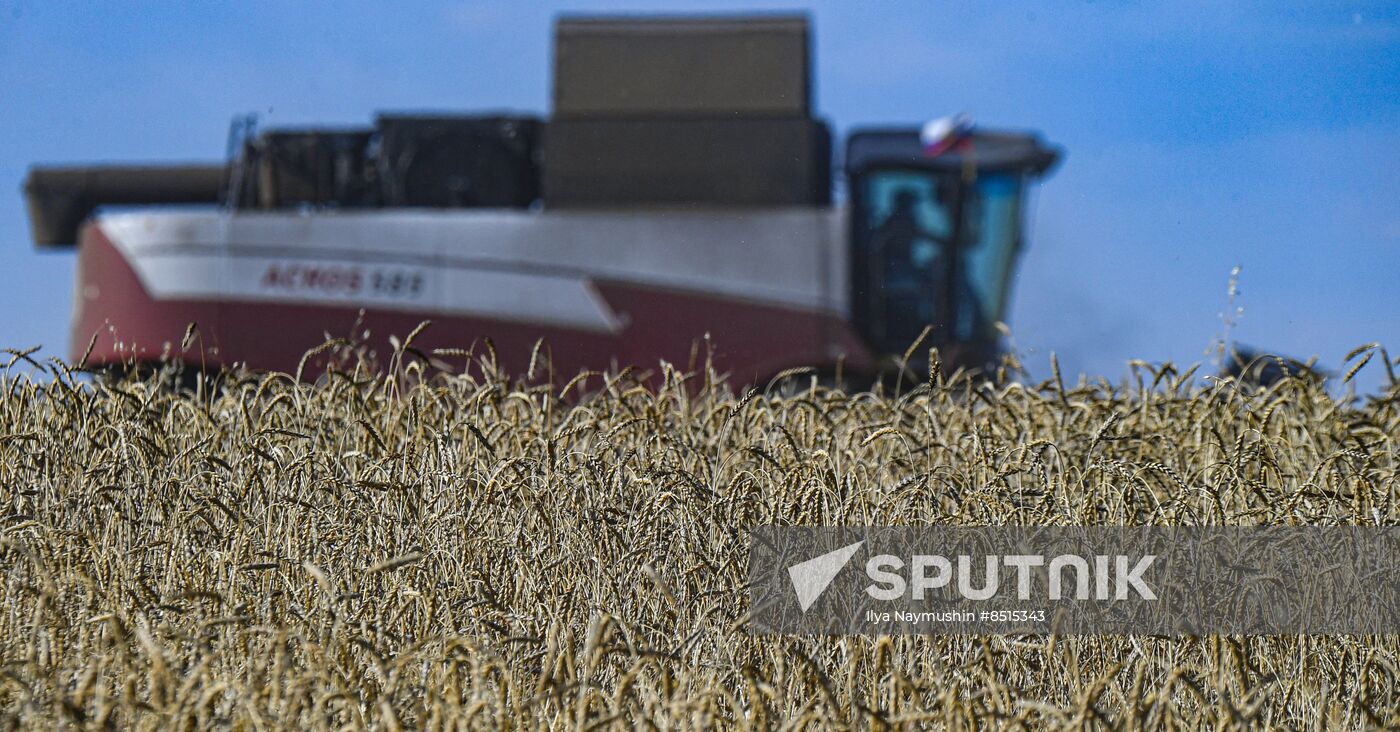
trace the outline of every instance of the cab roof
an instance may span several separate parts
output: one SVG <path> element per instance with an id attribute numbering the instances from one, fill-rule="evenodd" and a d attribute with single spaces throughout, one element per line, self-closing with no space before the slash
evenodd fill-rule
<path id="1" fill-rule="evenodd" d="M 966 138 L 970 143 L 934 156 L 927 153 L 918 128 L 898 128 L 857 129 L 848 138 L 845 160 L 846 170 L 851 173 L 882 167 L 913 167 L 952 171 L 960 170 L 970 159 L 979 171 L 994 171 L 1003 172 L 1020 171 L 1037 176 L 1045 175 L 1063 156 L 1063 149 L 1046 143 L 1035 133 L 999 131 L 976 129 Z"/>

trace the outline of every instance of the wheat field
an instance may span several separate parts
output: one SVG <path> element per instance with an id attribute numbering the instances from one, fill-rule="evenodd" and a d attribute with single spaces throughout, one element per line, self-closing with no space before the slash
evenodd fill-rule
<path id="1" fill-rule="evenodd" d="M 825 388 L 801 371 L 754 390 L 736 390 L 708 368 L 684 374 L 669 366 L 560 380 L 535 353 L 525 374 L 503 374 L 489 348 L 423 353 L 405 342 L 381 368 L 342 353 L 320 379 L 236 373 L 180 391 L 160 375 L 109 380 L 81 377 L 60 362 L 13 350 L 0 389 L 0 560 L 6 568 L 0 610 L 0 728 L 239 729 L 806 728 L 1367 728 L 1400 725 L 1400 643 L 1395 636 L 1183 637 L 1089 636 L 768 637 L 748 633 L 746 577 L 749 529 L 764 524 L 1092 524 L 1394 524 L 1399 518 L 1400 393 L 1389 356 L 1373 345 L 1348 356 L 1348 366 L 1387 370 L 1383 393 L 1345 398 L 1313 379 L 1287 378 L 1268 389 L 1140 362 L 1121 381 L 1033 382 L 1010 359 L 1000 380 L 931 370 L 862 394 Z"/>

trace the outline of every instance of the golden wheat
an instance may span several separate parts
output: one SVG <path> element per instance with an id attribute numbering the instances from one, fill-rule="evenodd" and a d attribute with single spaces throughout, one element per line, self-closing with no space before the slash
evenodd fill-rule
<path id="1" fill-rule="evenodd" d="M 550 384 L 547 350 L 531 353 L 531 377 L 512 380 L 495 367 L 494 352 L 416 352 L 408 336 L 382 375 L 353 358 L 342 358 L 314 385 L 283 375 L 226 375 L 221 384 L 177 393 L 156 377 L 109 382 L 78 379 L 61 364 L 18 352 L 0 384 L 0 559 L 6 569 L 0 615 L 0 727 L 312 729 L 405 729 L 565 727 L 918 728 L 968 729 L 982 726 L 1369 727 L 1400 724 L 1400 644 L 1395 637 L 1164 637 L 1108 636 L 761 637 L 747 632 L 747 531 L 762 524 L 1387 524 L 1396 522 L 1400 387 L 1368 400 L 1336 399 L 1314 380 L 1288 379 L 1267 389 L 1136 362 L 1127 381 L 1065 383 L 1057 362 L 1047 383 L 978 381 L 931 366 L 927 383 L 901 393 L 841 393 L 798 371 L 739 397 L 713 373 L 591 374 Z"/>

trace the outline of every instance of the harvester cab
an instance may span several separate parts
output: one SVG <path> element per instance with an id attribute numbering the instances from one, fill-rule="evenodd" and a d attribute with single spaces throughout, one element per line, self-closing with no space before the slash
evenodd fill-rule
<path id="1" fill-rule="evenodd" d="M 1051 170 L 1060 153 L 1029 134 L 978 132 L 969 127 L 933 137 L 913 128 L 856 131 L 849 136 L 845 158 L 849 192 L 850 300 L 853 323 L 875 353 L 902 354 L 929 328 L 914 363 L 922 363 L 929 347 L 939 347 L 951 364 L 978 365 L 992 361 L 998 349 L 997 323 L 1004 318 L 1015 262 L 1022 246 L 1023 214 L 1031 182 Z"/>

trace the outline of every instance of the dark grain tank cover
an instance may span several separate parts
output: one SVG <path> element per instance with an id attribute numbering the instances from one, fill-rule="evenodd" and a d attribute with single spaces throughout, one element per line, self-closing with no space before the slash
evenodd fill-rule
<path id="1" fill-rule="evenodd" d="M 800 15 L 758 15 L 731 17 L 672 18 L 668 17 L 561 18 L 556 27 L 553 100 L 555 117 L 662 115 L 761 115 L 806 117 L 811 115 L 809 30 L 807 18 Z"/>
<path id="2" fill-rule="evenodd" d="M 379 135 L 377 161 L 384 205 L 395 207 L 494 207 L 517 208 L 529 206 L 539 195 L 538 137 L 541 124 L 536 117 L 513 115 L 427 115 L 385 114 L 378 116 Z"/>
<path id="3" fill-rule="evenodd" d="M 240 191 L 238 206 L 272 209 L 312 206 L 356 207 L 372 205 L 375 201 L 366 150 L 372 133 L 368 130 L 280 130 L 265 133 L 252 143 L 245 153 L 244 190 Z"/>
<path id="4" fill-rule="evenodd" d="M 725 118 L 709 119 L 656 117 L 652 118 L 556 119 L 547 126 L 545 142 L 544 203 L 551 208 L 605 208 L 684 205 L 735 206 L 812 206 L 830 203 L 830 133 L 823 121 L 805 118 Z"/>

